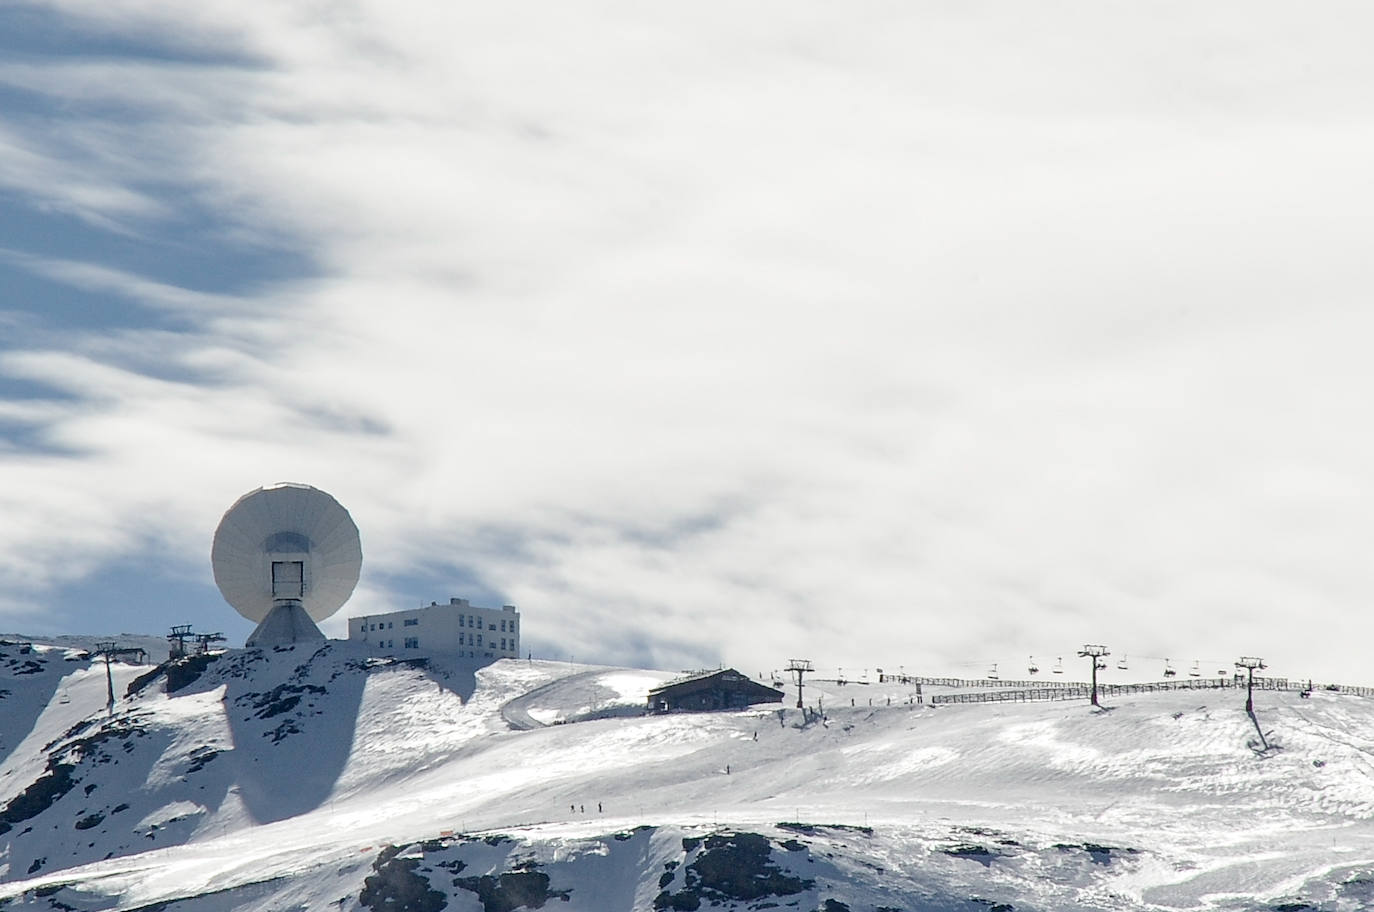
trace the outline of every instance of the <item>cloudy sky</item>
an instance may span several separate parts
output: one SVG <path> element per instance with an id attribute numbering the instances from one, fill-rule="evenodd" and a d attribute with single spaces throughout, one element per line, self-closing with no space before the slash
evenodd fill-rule
<path id="1" fill-rule="evenodd" d="M 238 642 L 251 629 L 220 600 L 207 565 L 212 530 L 234 498 L 266 482 L 302 480 L 334 493 L 361 526 L 366 563 L 358 593 L 324 629 L 340 636 L 343 618 L 454 597 L 520 605 L 535 654 L 674 669 L 727 662 L 755 672 L 804 655 L 822 665 L 1006 674 L 1097 641 L 1150 667 L 1263 655 L 1276 672 L 1373 683 L 1374 511 L 1374 308 L 1374 72 L 1367 5 L 1246 2 L 778 2 L 441 4 L 420 0 L 12 0 L 0 7 L 0 629 L 41 633 L 222 629 Z"/>

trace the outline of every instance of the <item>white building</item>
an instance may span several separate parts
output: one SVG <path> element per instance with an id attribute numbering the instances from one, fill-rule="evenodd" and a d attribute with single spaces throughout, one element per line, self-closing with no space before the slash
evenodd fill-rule
<path id="1" fill-rule="evenodd" d="M 349 619 L 349 640 L 370 644 L 376 652 L 401 656 L 414 652 L 454 654 L 464 658 L 491 660 L 519 656 L 519 613 L 515 606 L 508 605 L 498 609 L 475 607 L 465 599 L 453 598 L 446 605 L 436 603 L 417 609 Z"/>

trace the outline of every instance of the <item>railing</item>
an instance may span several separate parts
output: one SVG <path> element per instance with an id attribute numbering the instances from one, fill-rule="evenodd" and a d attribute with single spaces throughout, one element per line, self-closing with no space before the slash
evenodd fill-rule
<path id="1" fill-rule="evenodd" d="M 931 704 L 954 704 L 1051 701 L 1091 697 L 1091 686 L 1084 684 L 1066 684 L 1055 687 L 1038 687 L 955 694 L 935 694 L 930 697 Z M 1130 684 L 1098 684 L 1099 696 L 1106 697 L 1168 691 L 1245 688 L 1245 678 L 1190 678 L 1181 680 Z M 1283 678 L 1255 677 L 1254 690 L 1310 692 L 1314 690 L 1360 696 L 1374 696 L 1374 687 L 1329 684 L 1315 685 Z"/>
<path id="2" fill-rule="evenodd" d="M 976 679 L 885 674 L 879 676 L 879 683 L 893 683 L 966 688 L 1054 689 L 1087 686 L 1084 682 L 1053 680 L 1006 680 L 986 678 Z"/>

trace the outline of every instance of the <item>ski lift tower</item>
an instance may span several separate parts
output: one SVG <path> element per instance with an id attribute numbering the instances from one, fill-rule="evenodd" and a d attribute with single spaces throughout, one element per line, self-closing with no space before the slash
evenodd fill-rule
<path id="1" fill-rule="evenodd" d="M 196 634 L 194 637 L 197 643 L 196 654 L 199 655 L 207 654 L 213 643 L 221 642 L 225 642 L 227 639 L 223 633 L 219 632 Z"/>
<path id="2" fill-rule="evenodd" d="M 141 660 L 146 657 L 146 651 L 136 647 L 121 647 L 113 641 L 98 642 L 91 654 L 94 657 L 103 657 L 107 676 L 107 714 L 112 715 L 115 700 L 113 688 L 112 673 L 110 667 L 112 657 L 118 658 L 131 657 Z"/>
<path id="3" fill-rule="evenodd" d="M 187 654 L 186 641 L 194 637 L 191 624 L 173 626 L 167 638 L 169 642 L 169 659 L 173 660 L 184 658 Z"/>
<path id="4" fill-rule="evenodd" d="M 814 670 L 814 666 L 809 659 L 790 659 L 786 670 L 795 674 L 798 690 L 798 694 L 797 709 L 804 709 L 803 698 L 803 675 Z"/>
<path id="5" fill-rule="evenodd" d="M 1110 654 L 1106 646 L 1087 644 L 1077 653 L 1081 657 L 1089 657 L 1092 664 L 1092 677 L 1091 702 L 1093 706 L 1099 706 L 1097 682 L 1097 671 L 1106 666 L 1099 659 Z"/>
<path id="6" fill-rule="evenodd" d="M 1262 670 L 1267 667 L 1259 657 L 1252 657 L 1242 656 L 1234 665 L 1239 669 L 1243 669 L 1248 672 L 1246 709 L 1247 713 L 1253 713 L 1253 698 L 1252 700 L 1254 672 L 1258 669 Z"/>

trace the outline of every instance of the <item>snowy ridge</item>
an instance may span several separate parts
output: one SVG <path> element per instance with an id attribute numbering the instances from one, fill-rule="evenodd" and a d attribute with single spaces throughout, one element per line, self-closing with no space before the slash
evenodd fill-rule
<path id="1" fill-rule="evenodd" d="M 1374 700 L 1345 694 L 1264 692 L 1252 721 L 1235 690 L 1162 692 L 1120 697 L 1104 712 L 1080 702 L 936 706 L 916 701 L 911 684 L 807 684 L 807 702 L 824 701 L 826 718 L 775 705 L 743 712 L 656 716 L 633 714 L 668 673 L 508 660 L 481 669 L 370 658 L 345 642 L 314 650 L 234 651 L 150 676 L 148 667 L 113 666 L 121 703 L 105 718 L 105 670 L 60 647 L 0 647 L 0 904 L 5 909 L 568 909 L 792 908 L 801 910 L 1362 909 L 1374 902 Z"/>

